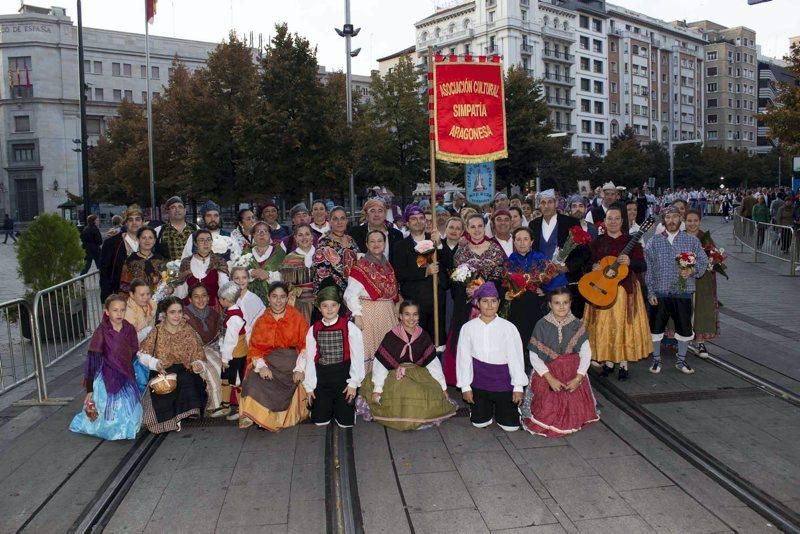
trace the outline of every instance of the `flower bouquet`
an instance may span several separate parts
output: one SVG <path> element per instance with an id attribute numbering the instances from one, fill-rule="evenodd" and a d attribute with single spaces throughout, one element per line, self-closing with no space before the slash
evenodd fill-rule
<path id="1" fill-rule="evenodd" d="M 484 282 L 483 278 L 477 275 L 475 269 L 468 264 L 462 264 L 455 269 L 451 275 L 451 279 L 452 281 L 464 284 L 469 291 L 470 287 L 473 291 L 480 287 Z M 472 300 L 468 295 L 467 301 Z"/>
<path id="2" fill-rule="evenodd" d="M 425 266 L 429 263 L 429 259 L 432 255 L 436 249 L 436 247 L 432 240 L 423 240 L 418 242 L 414 248 L 418 255 L 416 260 L 417 266 L 421 268 Z"/>
<path id="3" fill-rule="evenodd" d="M 696 267 L 696 257 L 694 253 L 690 252 L 682 252 L 675 258 L 676 264 L 680 272 L 676 285 L 678 290 L 683 292 L 687 290 L 686 278 L 683 277 L 684 273 L 688 273 L 690 275 L 694 274 Z"/>
<path id="4" fill-rule="evenodd" d="M 250 280 L 248 284 L 248 289 L 257 295 L 266 303 L 267 302 L 268 288 L 272 282 L 281 280 L 281 275 L 279 271 L 267 271 L 269 277 L 264 280 L 257 279 L 250 275 Z M 233 261 L 233 266 L 245 268 L 249 270 L 261 268 L 258 264 L 252 252 L 247 252 L 242 254 Z"/>
<path id="5" fill-rule="evenodd" d="M 234 240 L 230 237 L 217 234 L 212 236 L 212 252 L 220 255 L 224 255 L 233 250 Z"/>
<path id="6" fill-rule="evenodd" d="M 552 262 L 546 261 L 543 269 L 539 269 L 533 265 L 530 272 L 527 273 L 520 270 L 514 271 L 509 271 L 507 266 L 503 276 L 502 285 L 506 290 L 506 294 L 504 303 L 500 313 L 501 317 L 507 318 L 510 308 L 511 302 L 521 296 L 526 292 L 537 292 L 544 286 L 548 284 L 560 274 L 558 266 Z"/>
<path id="7" fill-rule="evenodd" d="M 153 293 L 152 299 L 156 304 L 168 296 L 172 294 L 172 290 L 181 283 L 180 276 L 180 260 L 172 260 L 162 265 L 161 274 L 161 279 Z"/>
<path id="8" fill-rule="evenodd" d="M 580 224 L 570 227 L 568 237 L 562 248 L 556 250 L 554 257 L 553 262 L 560 265 L 565 265 L 566 260 L 568 257 L 577 246 L 586 245 L 591 242 L 591 237 L 587 231 L 583 229 Z"/>
<path id="9" fill-rule="evenodd" d="M 729 278 L 726 271 L 727 267 L 724 262 L 727 258 L 724 248 L 718 248 L 713 245 L 710 244 L 703 247 L 709 259 L 707 270 L 719 273 L 727 279 Z"/>

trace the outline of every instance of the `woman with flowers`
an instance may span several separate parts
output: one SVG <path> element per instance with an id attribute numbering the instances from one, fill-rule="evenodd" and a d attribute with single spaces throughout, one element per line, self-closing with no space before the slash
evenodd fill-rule
<path id="1" fill-rule="evenodd" d="M 286 255 L 283 247 L 280 243 L 271 241 L 271 231 L 267 222 L 259 221 L 252 227 L 253 244 L 235 263 L 234 265 L 248 267 L 251 278 L 248 288 L 266 304 L 268 300 L 267 290 L 270 283 L 280 278 L 275 274 L 279 269 Z"/>
<path id="2" fill-rule="evenodd" d="M 399 300 L 398 285 L 394 269 L 385 256 L 386 236 L 381 230 L 370 230 L 366 237 L 367 252 L 350 270 L 347 287 L 344 293 L 344 301 L 354 318 L 355 324 L 362 330 L 364 346 L 365 370 L 369 374 L 378 347 L 386 334 L 397 324 L 397 315 L 395 311 L 395 305 Z"/>
<path id="3" fill-rule="evenodd" d="M 289 305 L 293 306 L 304 315 L 307 322 L 311 323 L 311 317 L 314 307 L 315 296 L 311 274 L 311 268 L 316 250 L 314 243 L 315 235 L 312 226 L 307 224 L 300 224 L 294 228 L 294 241 L 296 248 L 285 256 L 280 269 L 281 279 L 289 285 L 291 289 Z M 319 203 L 314 203 L 315 208 Z"/>
<path id="4" fill-rule="evenodd" d="M 503 276 L 503 284 L 506 291 L 504 308 L 506 312 L 503 316 L 515 325 L 524 343 L 530 339 L 534 326 L 546 313 L 545 293 L 557 287 L 566 287 L 568 283 L 565 275 L 558 270 L 541 252 L 532 250 L 533 240 L 532 231 L 527 227 L 519 227 L 513 233 L 514 250 L 506 261 Z M 530 364 L 526 358 L 526 372 L 530 374 Z"/>
<path id="5" fill-rule="evenodd" d="M 220 255 L 212 252 L 213 239 L 211 231 L 206 229 L 199 229 L 193 235 L 193 240 L 196 246 L 196 252 L 181 261 L 178 277 L 179 286 L 175 290 L 175 295 L 186 300 L 188 305 L 188 288 L 200 283 L 207 288 L 209 296 L 209 305 L 217 309 L 217 292 L 220 286 L 229 281 L 227 261 Z"/>
<path id="6" fill-rule="evenodd" d="M 690 349 L 702 358 L 707 358 L 708 354 L 704 341 L 716 338 L 719 334 L 719 303 L 717 299 L 717 272 L 727 278 L 726 269 L 724 263 L 726 257 L 723 249 L 718 249 L 710 235 L 710 231 L 704 231 L 700 228 L 702 215 L 698 210 L 690 209 L 686 216 L 686 232 L 698 238 L 709 259 L 709 267 L 696 281 L 693 322 L 695 345 L 690 345 Z"/>
<path id="7" fill-rule="evenodd" d="M 454 309 L 444 355 L 444 367 L 447 383 L 453 386 L 456 382 L 456 352 L 460 330 L 465 323 L 478 315 L 478 308 L 471 303 L 474 290 L 484 282 L 493 281 L 496 287 L 500 287 L 503 274 L 503 267 L 507 258 L 501 246 L 494 240 L 486 236 L 483 216 L 474 212 L 466 221 L 466 229 L 464 240 L 457 250 L 453 260 L 456 267 L 469 269 L 470 275 L 464 280 L 451 278 Z"/>
<path id="8" fill-rule="evenodd" d="M 130 293 L 130 284 L 135 279 L 146 281 L 152 293 L 156 288 L 161 280 L 161 273 L 162 267 L 165 263 L 165 259 L 154 250 L 156 239 L 156 234 L 153 228 L 145 226 L 140 228 L 137 233 L 138 249 L 130 254 L 123 263 L 120 279 L 120 291 Z"/>
<path id="9" fill-rule="evenodd" d="M 618 257 L 619 264 L 628 266 L 629 272 L 617 288 L 617 295 L 613 304 L 607 308 L 599 308 L 587 302 L 583 319 L 589 334 L 593 361 L 605 362 L 602 373 L 605 377 L 613 372 L 615 364 L 619 363 L 618 380 L 628 380 L 628 362 L 646 358 L 652 350 L 652 345 L 647 313 L 638 275 L 647 269 L 641 245 L 637 243 L 629 255 L 621 254 L 629 241 L 626 210 L 622 204 L 614 203 L 607 209 L 604 223 L 606 231 L 590 244 L 593 271 L 601 270 L 600 260 L 607 256 Z"/>

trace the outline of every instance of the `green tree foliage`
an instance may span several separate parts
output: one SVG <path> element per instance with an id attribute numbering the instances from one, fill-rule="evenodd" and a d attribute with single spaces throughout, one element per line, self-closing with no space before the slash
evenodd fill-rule
<path id="1" fill-rule="evenodd" d="M 70 279 L 82 268 L 85 254 L 81 246 L 77 228 L 57 214 L 48 213 L 39 215 L 22 234 L 15 245 L 18 265 L 17 270 L 19 276 L 27 287 L 34 292 L 50 287 Z"/>
<path id="2" fill-rule="evenodd" d="M 780 140 L 782 150 L 786 153 L 792 155 L 800 155 L 800 85 L 785 83 L 780 83 L 777 102 L 769 107 L 765 113 L 759 116 L 759 120 L 763 120 L 770 131 L 771 136 Z M 789 64 L 789 70 L 796 80 L 800 80 L 800 43 L 795 43 L 792 47 L 789 55 L 784 58 Z"/>

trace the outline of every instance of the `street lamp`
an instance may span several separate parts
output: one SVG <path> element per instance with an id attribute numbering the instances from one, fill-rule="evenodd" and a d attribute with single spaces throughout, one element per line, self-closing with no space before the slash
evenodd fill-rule
<path id="1" fill-rule="evenodd" d="M 361 49 L 351 50 L 351 38 L 357 36 L 361 28 L 354 28 L 350 18 L 350 0 L 345 0 L 345 22 L 341 30 L 339 28 L 335 28 L 336 33 L 341 37 L 345 37 L 346 49 L 346 91 L 347 123 L 348 127 L 352 129 L 352 85 L 351 58 L 358 55 Z M 354 179 L 353 172 L 351 168 L 349 179 L 349 190 L 351 213 L 353 220 L 355 220 L 356 212 L 355 198 Z"/>

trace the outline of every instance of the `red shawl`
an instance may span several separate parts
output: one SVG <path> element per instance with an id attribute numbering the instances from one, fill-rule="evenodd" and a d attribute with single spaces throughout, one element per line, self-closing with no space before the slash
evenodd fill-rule
<path id="1" fill-rule="evenodd" d="M 351 269 L 349 275 L 362 284 L 365 288 L 371 300 L 392 300 L 396 302 L 399 300 L 398 285 L 394 270 L 390 263 L 386 262 L 380 264 L 361 258 Z"/>

